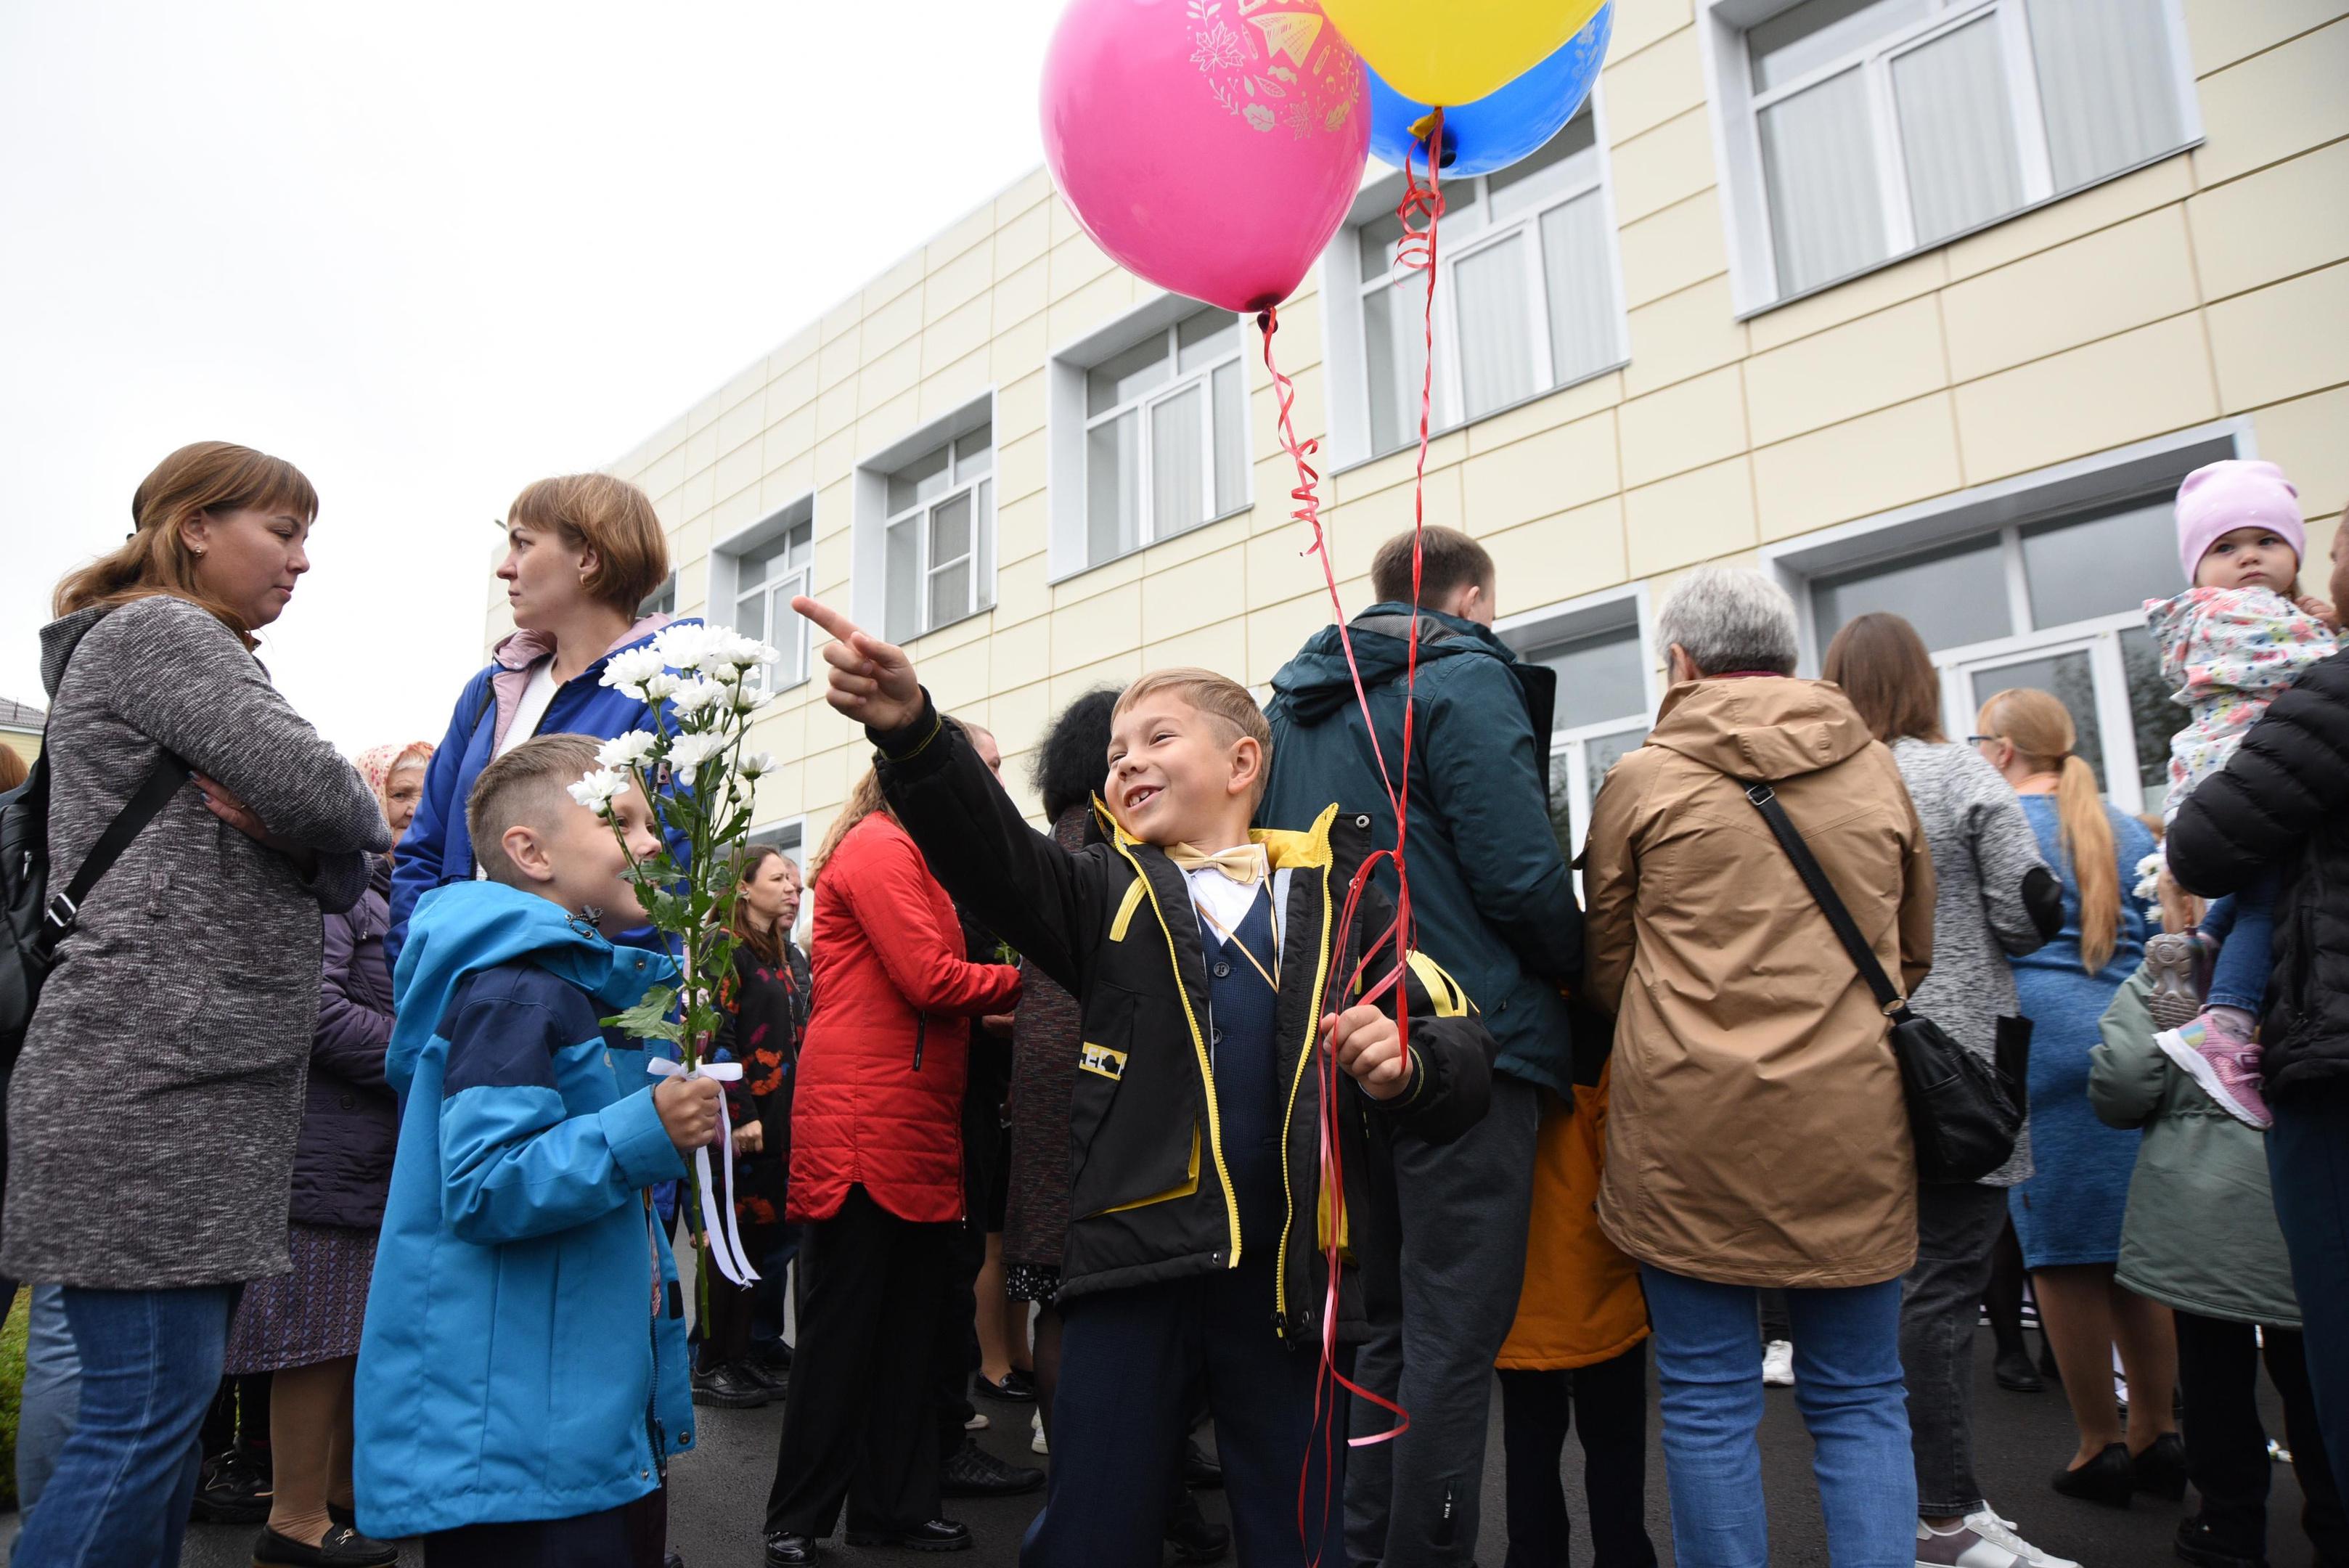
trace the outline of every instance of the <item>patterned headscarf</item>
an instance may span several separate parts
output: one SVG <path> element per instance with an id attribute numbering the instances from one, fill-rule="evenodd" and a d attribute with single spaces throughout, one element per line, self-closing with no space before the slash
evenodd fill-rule
<path id="1" fill-rule="evenodd" d="M 434 751 L 432 743 L 417 741 L 375 746 L 362 753 L 355 759 L 354 765 L 373 792 L 388 821 L 389 815 L 388 786 L 390 776 L 403 762 L 412 758 L 419 763 L 429 762 Z"/>

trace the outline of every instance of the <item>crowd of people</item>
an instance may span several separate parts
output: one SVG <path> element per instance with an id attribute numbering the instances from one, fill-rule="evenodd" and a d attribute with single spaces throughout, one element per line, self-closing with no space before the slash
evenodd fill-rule
<path id="1" fill-rule="evenodd" d="M 742 1068 L 723 1089 L 605 1023 L 677 971 L 626 874 L 658 841 L 640 796 L 585 802 L 568 788 L 653 711 L 602 674 L 669 620 L 637 609 L 668 569 L 663 530 L 640 490 L 593 473 L 533 483 L 511 508 L 502 578 L 517 629 L 457 696 L 446 734 L 340 757 L 275 691 L 254 650 L 298 586 L 319 498 L 290 462 L 207 442 L 174 452 L 138 488 L 127 542 L 61 582 L 41 646 L 51 712 L 37 774 L 5 808 L 45 811 L 51 887 L 89 866 L 9 1075 L 2 1275 L 29 1284 L 17 1564 L 173 1564 L 190 1516 L 257 1525 L 255 1568 L 379 1568 L 416 1536 L 429 1564 L 668 1564 L 669 1465 L 690 1462 L 707 1411 L 783 1405 L 762 1550 L 775 1568 L 821 1561 L 827 1539 L 943 1552 L 974 1543 L 947 1499 L 1038 1493 L 1023 1563 L 1465 1564 L 1498 1532 L 1513 1568 L 1568 1562 L 1565 1439 L 1578 1430 L 1593 1562 L 1651 1564 L 1648 1366 L 1654 1366 L 1674 1559 L 1693 1568 L 1770 1560 L 1758 1436 L 1767 1385 L 1792 1381 L 1837 1568 L 2065 1568 L 1987 1498 L 1973 1462 L 1976 1314 L 1991 1310 L 2002 1386 L 2063 1386 L 2079 1439 L 2051 1469 L 2054 1491 L 2106 1506 L 2197 1493 L 2176 1551 L 2207 1568 L 2264 1563 L 2271 1469 L 2258 1368 L 2276 1386 L 2317 1563 L 2349 1562 L 2349 660 L 2336 649 L 2349 525 L 2334 533 L 2329 602 L 2301 591 L 2306 530 L 2284 475 L 2251 461 L 2198 470 L 2177 495 L 2180 593 L 2147 608 L 2180 709 L 2163 817 L 2109 805 L 2055 695 L 2000 691 L 1952 737 L 1932 655 L 1899 616 L 1855 618 L 1804 680 L 1793 603 L 1761 573 L 1700 567 L 1657 610 L 1669 687 L 1647 741 L 1611 768 L 1572 860 L 1547 785 L 1555 677 L 1495 633 L 1495 564 L 1467 535 L 1428 527 L 1377 552 L 1372 607 L 1314 635 L 1257 698 L 1224 673 L 1173 668 L 1069 702 L 1034 748 L 1040 829 L 1007 789 L 995 736 L 934 706 L 909 658 L 816 602 L 830 701 L 874 748 L 806 869 L 771 844 L 740 847 L 719 915 L 740 941 L 712 1052 Z M 2011 1154 L 1973 1181 L 1924 1175 L 1889 1012 L 1920 1015 L 1986 1064 L 2028 1063 Z M 726 1125 L 750 1284 L 695 1267 L 678 1211 L 679 1179 Z M 1499 1387 L 1506 1519 L 1481 1521 L 1492 1388 Z M 989 1454 L 973 1430 L 1032 1421 L 1032 1467 Z M 2025 1277 L 2049 1354 L 2035 1366 L 2014 1324 Z"/>

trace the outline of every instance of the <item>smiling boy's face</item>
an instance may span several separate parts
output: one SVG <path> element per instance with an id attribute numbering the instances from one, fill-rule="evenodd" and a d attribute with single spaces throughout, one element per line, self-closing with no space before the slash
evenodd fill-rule
<path id="1" fill-rule="evenodd" d="M 1195 707 L 1171 688 L 1152 693 L 1113 716 L 1105 801 L 1120 823 L 1136 839 L 1164 847 L 1186 842 L 1212 851 L 1245 842 L 1264 762 L 1262 746 L 1226 721 Z"/>

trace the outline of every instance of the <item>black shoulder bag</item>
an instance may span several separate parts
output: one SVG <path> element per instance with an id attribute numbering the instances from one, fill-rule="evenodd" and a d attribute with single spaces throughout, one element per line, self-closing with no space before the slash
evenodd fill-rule
<path id="1" fill-rule="evenodd" d="M 1745 783 L 1745 796 L 1763 815 L 1891 1024 L 1890 1042 L 1898 1064 L 1921 1181 L 1955 1183 L 1973 1182 L 1995 1170 L 2012 1157 L 2024 1117 L 2028 1021 L 2001 1018 L 1995 1064 L 1954 1041 L 1938 1023 L 1911 1012 L 1876 958 L 1834 888 L 1768 784 Z"/>

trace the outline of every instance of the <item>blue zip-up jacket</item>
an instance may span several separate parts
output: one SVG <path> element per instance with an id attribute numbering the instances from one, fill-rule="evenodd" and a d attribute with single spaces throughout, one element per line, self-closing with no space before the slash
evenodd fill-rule
<path id="1" fill-rule="evenodd" d="M 478 1523 L 569 1518 L 625 1505 L 658 1486 L 667 1456 L 694 1443 L 681 1292 L 665 1231 L 647 1208 L 646 1190 L 685 1168 L 654 1107 L 645 1049 L 598 1024 L 676 973 L 665 954 L 612 944 L 547 899 L 487 880 L 469 880 L 428 893 L 419 904 L 394 980 L 398 1011 L 386 1073 L 401 1103 L 401 1127 L 358 1357 L 355 1407 L 355 1477 L 360 1529 L 388 1540 Z"/>
<path id="2" fill-rule="evenodd" d="M 554 652 L 551 642 L 539 634 L 518 632 L 501 641 L 492 662 L 468 681 L 456 703 L 449 730 L 430 760 L 414 820 L 398 845 L 385 944 L 387 961 L 397 965 L 418 899 L 433 888 L 474 877 L 478 856 L 468 831 L 466 806 L 474 784 L 508 725 L 533 664 Z M 639 620 L 624 639 L 557 689 L 534 734 L 577 733 L 607 740 L 636 729 L 653 729 L 652 707 L 600 682 L 610 655 L 640 646 L 674 621 L 657 614 Z"/>
<path id="3" fill-rule="evenodd" d="M 1418 946 L 1462 983 L 1498 1046 L 1495 1069 L 1572 1097 L 1570 1028 L 1561 987 L 1577 981 L 1581 962 L 1582 916 L 1547 814 L 1547 749 L 1555 697 L 1555 675 L 1545 667 L 1524 663 L 1489 629 L 1467 619 L 1422 608 L 1409 799 L 1413 822 L 1409 857 Z M 1256 817 L 1264 827 L 1302 829 L 1334 799 L 1345 812 L 1369 814 L 1374 847 L 1392 850 L 1397 829 L 1335 625 L 1318 630 L 1272 680 L 1270 779 Z M 1411 605 L 1386 601 L 1350 622 L 1353 647 L 1387 765 L 1400 766 Z M 1376 878 L 1394 897 L 1393 867 L 1382 865 Z"/>

